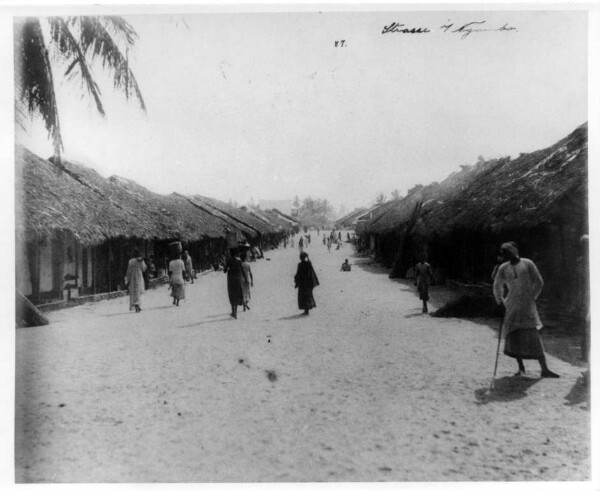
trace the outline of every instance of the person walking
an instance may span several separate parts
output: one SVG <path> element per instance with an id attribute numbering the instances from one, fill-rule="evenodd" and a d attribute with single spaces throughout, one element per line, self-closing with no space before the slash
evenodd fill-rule
<path id="1" fill-rule="evenodd" d="M 193 266 L 191 257 L 188 253 L 186 249 L 185 251 L 184 249 L 182 259 L 184 263 L 186 276 L 190 279 L 192 284 L 194 283 L 193 270 Z"/>
<path id="2" fill-rule="evenodd" d="M 243 270 L 243 311 L 250 310 L 248 303 L 251 298 L 250 288 L 253 287 L 253 277 L 250 265 L 246 261 L 247 256 L 246 252 L 242 252 L 240 256 L 241 261 Z"/>
<path id="3" fill-rule="evenodd" d="M 228 260 L 223 271 L 227 274 L 227 287 L 228 295 L 232 310 L 230 316 L 237 320 L 237 307 L 244 304 L 243 295 L 243 288 L 244 274 L 239 249 L 235 248 L 230 250 L 231 256 Z"/>
<path id="4" fill-rule="evenodd" d="M 332 240 L 330 236 L 327 240 L 327 245 L 328 253 L 332 252 L 331 251 L 332 244 Z"/>
<path id="5" fill-rule="evenodd" d="M 169 274 L 169 280 L 171 291 L 171 295 L 173 298 L 173 305 L 179 306 L 179 301 L 185 298 L 185 279 L 184 281 L 185 264 L 181 258 L 181 254 L 176 254 L 175 258 L 169 262 L 168 270 Z"/>
<path id="6" fill-rule="evenodd" d="M 543 327 L 535 303 L 542 290 L 544 284 L 541 276 L 533 261 L 520 257 L 517 244 L 513 242 L 507 242 L 501 245 L 501 254 L 505 262 L 499 267 L 494 280 L 493 289 L 494 296 L 498 305 L 505 305 L 505 314 L 502 329 L 505 339 L 504 354 L 517 359 L 518 367 L 517 377 L 525 374 L 524 359 L 537 359 L 541 368 L 541 378 L 556 378 L 560 376 L 548 369 L 542 342 L 538 330 Z"/>
<path id="7" fill-rule="evenodd" d="M 135 249 L 133 252 L 133 257 L 129 260 L 126 275 L 126 287 L 129 291 L 130 303 L 129 309 L 130 311 L 135 309 L 136 313 L 141 312 L 141 299 L 145 291 L 145 286 L 144 275 L 147 269 L 146 265 L 142 258 L 139 250 Z"/>
<path id="8" fill-rule="evenodd" d="M 340 271 L 348 272 L 351 271 L 351 266 L 348 259 L 346 259 L 344 263 L 342 265 Z"/>
<path id="9" fill-rule="evenodd" d="M 301 236 L 298 242 L 298 249 L 300 252 L 300 254 L 302 254 L 304 249 L 304 240 Z"/>
<path id="10" fill-rule="evenodd" d="M 425 252 L 421 252 L 419 256 L 419 261 L 415 267 L 415 284 L 417 287 L 418 293 L 423 305 L 422 310 L 423 313 L 428 313 L 428 308 L 427 303 L 429 299 L 429 289 L 433 276 L 431 267 L 429 263 L 427 263 L 427 255 Z"/>
<path id="11" fill-rule="evenodd" d="M 307 253 L 303 252 L 300 255 L 300 262 L 298 265 L 296 275 L 294 276 L 295 286 L 298 290 L 298 308 L 304 311 L 304 315 L 309 315 L 309 310 L 316 307 L 316 303 L 313 296 L 313 289 L 320 284 L 311 262 L 310 261 Z"/>

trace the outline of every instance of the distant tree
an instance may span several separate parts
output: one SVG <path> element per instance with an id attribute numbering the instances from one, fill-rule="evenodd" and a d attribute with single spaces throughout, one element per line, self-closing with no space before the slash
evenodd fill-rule
<path id="1" fill-rule="evenodd" d="M 298 216 L 301 222 L 306 226 L 310 226 L 323 228 L 330 224 L 333 218 L 332 216 L 333 208 L 327 199 L 314 199 L 309 197 L 304 199 L 300 205 Z"/>
<path id="2" fill-rule="evenodd" d="M 394 200 L 400 199 L 401 198 L 400 191 L 397 189 L 396 189 L 391 192 L 391 198 Z"/>
<path id="3" fill-rule="evenodd" d="M 375 197 L 375 204 L 378 205 L 385 203 L 387 200 L 385 193 L 381 192 Z"/>
<path id="4" fill-rule="evenodd" d="M 15 99 L 16 115 L 27 113 L 40 115 L 53 143 L 55 160 L 59 161 L 63 146 L 55 88 L 56 80 L 55 69 L 65 69 L 64 76 L 68 79 L 78 79 L 92 97 L 100 116 L 105 115 L 100 92 L 92 71 L 92 63 L 99 59 L 102 68 L 112 74 L 114 88 L 123 91 L 127 99 L 135 97 L 145 112 L 145 104 L 135 77 L 129 65 L 128 50 L 135 45 L 137 35 L 132 26 L 119 16 L 78 16 L 74 17 L 47 17 L 43 18 L 31 17 L 16 20 L 14 24 Z"/>
<path id="5" fill-rule="evenodd" d="M 300 202 L 299 197 L 296 195 L 294 198 L 293 203 L 292 203 L 295 208 L 299 208 L 301 203 Z"/>

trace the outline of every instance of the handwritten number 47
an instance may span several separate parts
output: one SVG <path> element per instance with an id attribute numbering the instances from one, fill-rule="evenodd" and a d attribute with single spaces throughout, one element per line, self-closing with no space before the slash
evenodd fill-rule
<path id="1" fill-rule="evenodd" d="M 340 40 L 338 41 L 334 41 L 334 47 L 343 47 L 347 46 L 346 41 L 344 40 Z"/>

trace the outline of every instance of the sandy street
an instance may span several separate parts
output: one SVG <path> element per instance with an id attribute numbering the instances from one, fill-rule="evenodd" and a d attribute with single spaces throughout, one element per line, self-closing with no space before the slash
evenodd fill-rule
<path id="1" fill-rule="evenodd" d="M 582 370 L 549 355 L 549 367 L 562 375 L 559 380 L 539 379 L 537 362 L 525 361 L 530 378 L 512 378 L 517 363 L 501 354 L 495 392 L 489 392 L 496 348 L 496 333 L 483 323 L 423 315 L 411 283 L 389 280 L 385 271 L 374 266 L 356 264 L 348 274 L 338 271 L 345 257 L 354 263 L 349 245 L 329 253 L 316 235 L 308 251 L 322 285 L 315 289 L 317 308 L 307 317 L 299 315 L 293 282 L 298 249 L 281 249 L 266 253 L 269 259 L 251 263 L 255 281 L 250 310 L 231 319 L 223 272 L 210 272 L 187 287 L 187 299 L 178 307 L 172 307 L 166 284 L 146 293 L 140 315 L 128 312 L 128 298 L 92 303 L 51 313 L 51 326 L 16 330 L 16 482 L 172 482 L 574 480 L 589 480 L 589 404 L 571 396 Z"/>

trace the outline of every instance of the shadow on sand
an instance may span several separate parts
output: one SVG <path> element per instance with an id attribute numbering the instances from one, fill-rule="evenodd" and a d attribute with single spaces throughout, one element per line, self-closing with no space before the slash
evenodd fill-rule
<path id="1" fill-rule="evenodd" d="M 173 307 L 172 305 L 167 305 L 165 306 L 146 308 L 142 309 L 141 314 L 144 312 L 156 310 L 161 310 Z M 117 316 L 128 315 L 133 313 L 135 312 L 131 311 L 127 310 L 127 311 L 117 313 L 109 314 L 102 315 L 102 317 L 113 317 Z"/>
<path id="2" fill-rule="evenodd" d="M 488 387 L 475 390 L 476 404 L 487 404 L 493 402 L 509 402 L 518 400 L 527 396 L 527 390 L 542 379 L 539 378 L 533 378 L 513 376 L 508 376 L 495 380 L 493 388 Z"/>
<path id="3" fill-rule="evenodd" d="M 298 314 L 285 317 L 280 318 L 277 320 L 289 320 L 303 318 L 310 318 L 310 316 L 305 315 L 302 313 Z"/>
<path id="4" fill-rule="evenodd" d="M 585 382 L 584 375 L 578 378 L 568 394 L 565 397 L 565 405 L 569 406 L 573 406 L 578 405 L 582 403 L 587 403 L 588 410 L 590 406 L 590 393 L 589 386 Z"/>
<path id="5" fill-rule="evenodd" d="M 222 322 L 230 320 L 235 320 L 228 313 L 228 315 L 220 317 L 215 319 L 197 322 L 190 324 L 180 326 L 176 326 L 175 328 L 180 329 L 200 326 L 203 325 L 215 323 Z"/>

